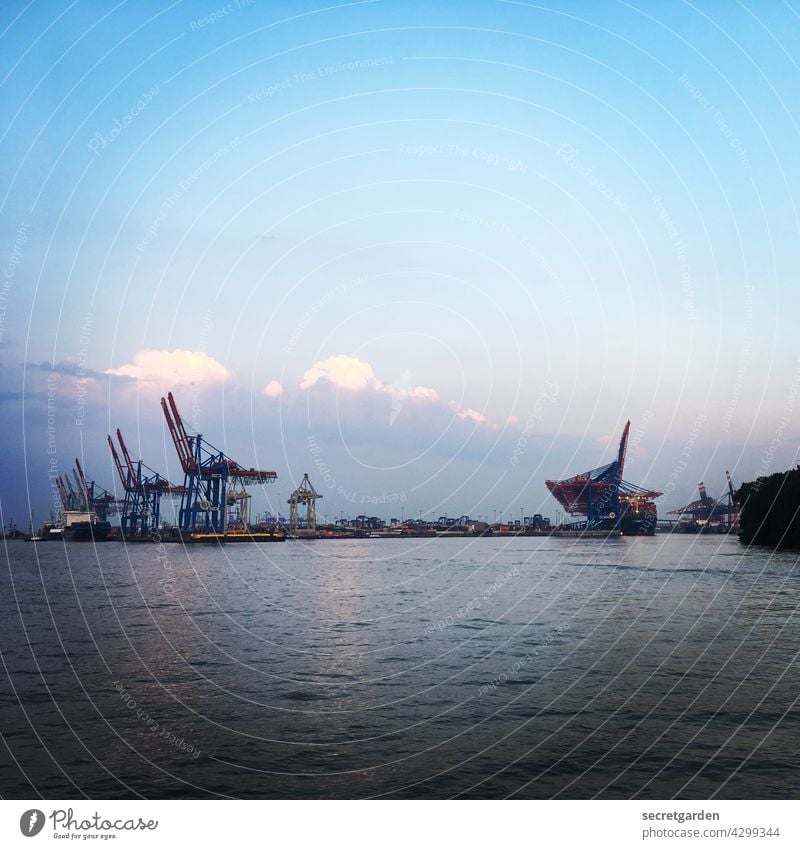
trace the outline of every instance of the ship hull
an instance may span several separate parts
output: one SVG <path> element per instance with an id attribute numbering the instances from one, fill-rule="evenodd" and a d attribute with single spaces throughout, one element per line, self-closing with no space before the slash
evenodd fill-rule
<path id="1" fill-rule="evenodd" d="M 107 539 L 111 526 L 108 522 L 97 521 L 99 522 L 81 522 L 72 524 L 64 527 L 62 533 L 62 538 L 67 541 L 76 542 L 101 542 Z"/>
<path id="2" fill-rule="evenodd" d="M 657 514 L 653 512 L 633 514 L 624 514 L 620 522 L 620 529 L 624 536 L 651 536 L 655 535 L 657 523 Z"/>
<path id="3" fill-rule="evenodd" d="M 188 537 L 188 541 L 196 543 L 214 544 L 215 543 L 244 543 L 253 542 L 257 543 L 268 542 L 282 542 L 286 540 L 286 535 L 281 532 L 270 533 L 262 532 L 254 532 L 250 533 L 240 532 L 216 533 L 210 532 L 208 533 L 193 533 Z"/>

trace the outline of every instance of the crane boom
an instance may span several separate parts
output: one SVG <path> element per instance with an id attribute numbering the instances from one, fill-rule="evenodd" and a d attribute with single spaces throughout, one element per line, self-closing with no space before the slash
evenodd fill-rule
<path id="1" fill-rule="evenodd" d="M 161 401 L 161 406 L 183 470 L 185 474 L 190 474 L 194 469 L 194 464 L 189 445 L 189 441 L 171 392 L 168 395 L 169 402 L 162 396 Z"/>
<path id="2" fill-rule="evenodd" d="M 115 448 L 111 435 L 107 435 L 107 439 L 114 463 L 123 488 L 123 489 L 127 491 L 128 485 L 122 466 L 119 456 Z"/>
<path id="3" fill-rule="evenodd" d="M 120 430 L 118 428 L 116 432 L 118 442 L 124 458 L 131 480 L 135 480 L 137 477 L 136 471 L 132 460 L 128 451 Z"/>
<path id="4" fill-rule="evenodd" d="M 61 477 L 60 476 L 56 478 L 56 484 L 62 506 L 65 511 L 69 509 L 69 495 L 65 485 Z"/>
<path id="5" fill-rule="evenodd" d="M 620 443 L 618 455 L 618 475 L 619 483 L 621 483 L 623 478 L 623 473 L 626 456 L 629 434 L 631 421 L 628 420 L 623 431 Z"/>

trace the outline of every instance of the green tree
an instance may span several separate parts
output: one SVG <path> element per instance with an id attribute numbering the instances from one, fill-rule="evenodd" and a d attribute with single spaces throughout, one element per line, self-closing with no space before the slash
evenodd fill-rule
<path id="1" fill-rule="evenodd" d="M 740 525 L 741 531 L 740 538 L 743 543 L 768 545 L 775 548 L 800 548 L 800 466 L 795 469 L 759 478 L 755 481 L 743 484 L 738 491 L 737 499 L 741 506 Z"/>

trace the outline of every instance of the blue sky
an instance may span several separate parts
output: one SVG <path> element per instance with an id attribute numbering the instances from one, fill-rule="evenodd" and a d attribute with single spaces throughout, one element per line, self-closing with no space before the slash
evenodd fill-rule
<path id="1" fill-rule="evenodd" d="M 628 417 L 642 430 L 627 470 L 631 480 L 664 490 L 666 508 L 690 499 L 700 477 L 721 492 L 726 466 L 741 480 L 797 462 L 800 349 L 796 336 L 798 305 L 797 211 L 800 11 L 795 3 L 522 3 L 240 3 L 5 3 L 0 58 L 3 277 L 0 410 L 4 433 L 0 493 L 5 521 L 48 510 L 47 390 L 54 395 L 60 471 L 80 452 L 97 480 L 112 485 L 104 436 L 118 426 L 135 435 L 137 452 L 166 471 L 176 466 L 157 407 L 161 392 L 172 387 L 207 435 L 242 462 L 277 469 L 285 494 L 305 471 L 328 479 L 326 507 L 333 513 L 395 493 L 409 512 L 556 511 L 542 483 L 604 462 Z M 509 463 L 524 436 L 524 455 Z"/>

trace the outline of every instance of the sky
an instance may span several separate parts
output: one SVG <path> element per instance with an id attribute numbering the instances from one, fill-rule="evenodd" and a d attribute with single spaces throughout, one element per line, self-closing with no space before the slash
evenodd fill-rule
<path id="1" fill-rule="evenodd" d="M 306 471 L 323 495 L 321 514 L 400 516 L 557 514 L 543 481 L 582 472 L 611 460 L 626 420 L 633 421 L 626 479 L 662 492 L 661 513 L 694 499 L 698 480 L 721 495 L 729 468 L 736 483 L 798 463 L 800 356 L 797 336 L 800 8 L 796 2 L 329 2 L 7 2 L 0 9 L 0 239 L 3 273 L 0 289 L 0 503 L 3 523 L 44 519 L 53 504 L 52 480 L 80 457 L 90 479 L 119 492 L 105 437 L 120 427 L 135 455 L 174 480 L 181 479 L 158 399 L 172 390 L 188 426 L 245 466 L 277 471 L 278 482 L 254 495 L 254 513 L 284 502 Z"/>

